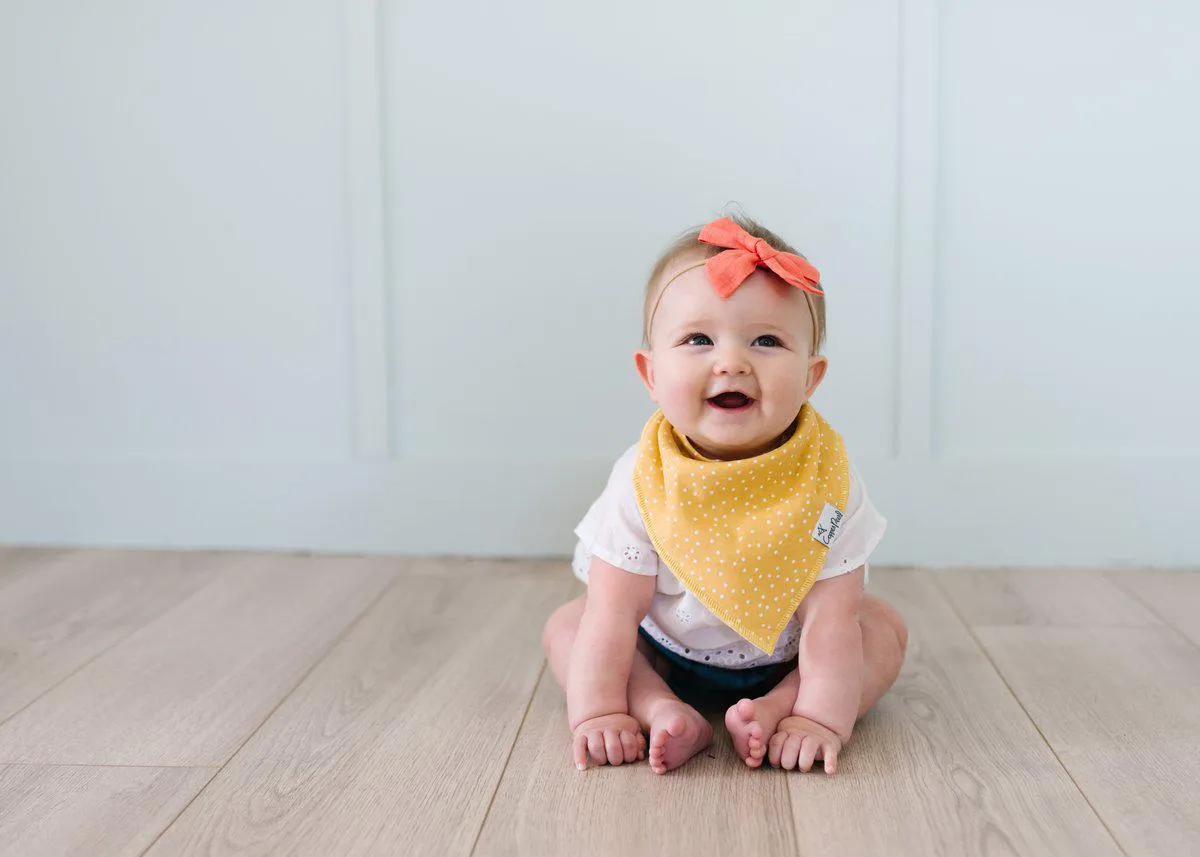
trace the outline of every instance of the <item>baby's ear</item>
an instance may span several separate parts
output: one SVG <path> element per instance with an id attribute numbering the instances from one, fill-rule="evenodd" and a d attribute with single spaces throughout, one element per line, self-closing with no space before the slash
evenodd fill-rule
<path id="1" fill-rule="evenodd" d="M 828 366 L 828 358 L 823 355 L 813 355 L 809 360 L 809 365 L 807 381 L 806 399 L 810 399 L 817 389 L 825 376 Z"/>
<path id="2" fill-rule="evenodd" d="M 634 353 L 635 364 L 638 372 L 649 393 L 652 400 L 656 401 L 655 394 L 652 352 L 647 349 L 639 349 Z"/>

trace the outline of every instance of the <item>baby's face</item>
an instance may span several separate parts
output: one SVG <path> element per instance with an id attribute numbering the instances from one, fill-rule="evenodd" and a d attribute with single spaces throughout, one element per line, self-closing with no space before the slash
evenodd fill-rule
<path id="1" fill-rule="evenodd" d="M 826 358 L 811 355 L 813 321 L 803 292 L 759 268 L 726 300 L 717 295 L 702 265 L 678 276 L 664 291 L 651 325 L 650 349 L 637 352 L 636 363 L 649 392 L 669 422 L 708 457 L 720 459 L 746 458 L 774 449 L 824 375 Z"/>

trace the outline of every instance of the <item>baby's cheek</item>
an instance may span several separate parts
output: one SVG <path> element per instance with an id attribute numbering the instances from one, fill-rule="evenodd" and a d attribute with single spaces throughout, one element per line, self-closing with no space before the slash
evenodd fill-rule
<path id="1" fill-rule="evenodd" d="M 801 375 L 789 372 L 786 376 L 773 380 L 770 386 L 771 393 L 776 400 L 782 404 L 786 402 L 802 403 L 805 393 L 805 378 Z"/>
<path id="2" fill-rule="evenodd" d="M 686 391 L 674 391 L 670 397 L 660 397 L 658 405 L 668 419 L 677 429 L 686 432 L 692 429 L 700 418 L 699 407 L 695 396 Z"/>
<path id="3" fill-rule="evenodd" d="M 675 408 L 685 407 L 694 404 L 697 397 L 700 394 L 698 390 L 694 389 L 694 385 L 689 384 L 684 380 L 669 380 L 659 387 L 660 400 L 664 405 L 668 403 Z"/>
<path id="4" fill-rule="evenodd" d="M 690 410 L 687 405 L 688 397 L 680 393 L 680 391 L 671 391 L 671 393 L 663 397 L 660 397 L 659 405 L 666 415 L 674 422 L 688 414 Z"/>

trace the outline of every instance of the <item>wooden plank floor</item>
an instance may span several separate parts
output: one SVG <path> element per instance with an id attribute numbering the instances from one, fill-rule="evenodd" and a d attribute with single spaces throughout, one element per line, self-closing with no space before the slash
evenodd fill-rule
<path id="1" fill-rule="evenodd" d="M 1188 855 L 1200 846 L 1200 572 L 873 570 L 871 588 L 897 605 L 911 625 L 909 658 L 896 687 L 859 726 L 836 776 L 748 770 L 737 761 L 722 728 L 714 746 L 680 771 L 657 778 L 644 764 L 577 773 L 570 764 L 564 700 L 540 657 L 540 627 L 551 610 L 577 590 L 564 563 L 0 548 L 0 855 L 121 854 L 693 855 L 699 852 L 759 855 Z M 704 708 L 719 725 L 721 707 Z"/>

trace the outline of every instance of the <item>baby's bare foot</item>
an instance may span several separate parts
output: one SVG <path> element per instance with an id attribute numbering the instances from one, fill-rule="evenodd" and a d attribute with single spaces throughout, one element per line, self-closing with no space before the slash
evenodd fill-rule
<path id="1" fill-rule="evenodd" d="M 744 698 L 728 709 L 725 718 L 725 724 L 732 738 L 736 751 L 750 768 L 760 767 L 767 752 L 769 739 L 775 732 L 778 723 L 789 712 L 780 710 L 777 704 L 769 697 L 761 697 L 754 700 Z"/>
<path id="2" fill-rule="evenodd" d="M 711 743 L 712 729 L 708 721 L 693 708 L 680 701 L 663 701 L 650 718 L 649 765 L 655 773 L 662 774 L 678 767 Z"/>

